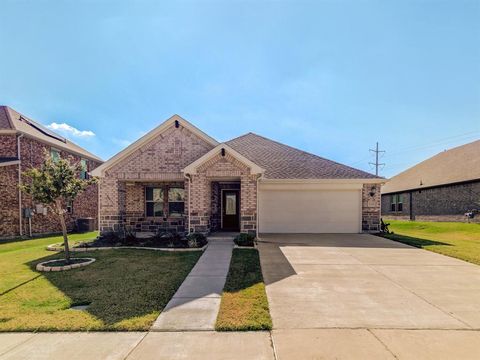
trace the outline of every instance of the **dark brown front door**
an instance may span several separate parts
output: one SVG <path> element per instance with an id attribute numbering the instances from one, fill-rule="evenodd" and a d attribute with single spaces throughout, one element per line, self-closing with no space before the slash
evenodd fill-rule
<path id="1" fill-rule="evenodd" d="M 239 190 L 224 190 L 222 196 L 222 230 L 231 231 L 239 231 L 240 226 L 239 207 Z"/>

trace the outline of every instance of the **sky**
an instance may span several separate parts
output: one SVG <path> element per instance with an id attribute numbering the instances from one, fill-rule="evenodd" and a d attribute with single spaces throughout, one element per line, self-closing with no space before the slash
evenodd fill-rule
<path id="1" fill-rule="evenodd" d="M 380 175 L 390 177 L 439 152 L 480 138 L 480 0 L 425 1 L 421 0 L 337 1 L 92 1 L 0 0 L 2 19 L 0 26 L 0 104 L 8 105 L 27 116 L 48 126 L 106 160 L 174 114 L 180 115 L 219 141 L 225 141 L 248 132 L 253 132 L 335 161 L 373 172 L 371 151 L 377 141 L 382 151 Z"/>

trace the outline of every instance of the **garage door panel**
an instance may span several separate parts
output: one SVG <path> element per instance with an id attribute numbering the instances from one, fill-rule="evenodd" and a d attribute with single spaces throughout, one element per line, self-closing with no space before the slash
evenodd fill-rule
<path id="1" fill-rule="evenodd" d="M 360 231 L 360 190 L 261 190 L 259 194 L 259 204 L 260 210 L 259 215 L 259 231 L 265 233 L 356 233 Z"/>

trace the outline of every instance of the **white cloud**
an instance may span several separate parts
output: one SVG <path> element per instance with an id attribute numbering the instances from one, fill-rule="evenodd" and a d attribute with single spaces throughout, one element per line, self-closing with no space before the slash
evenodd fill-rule
<path id="1" fill-rule="evenodd" d="M 79 130 L 76 128 L 72 126 L 65 123 L 56 123 L 54 122 L 46 126 L 48 127 L 49 129 L 60 132 L 65 134 L 69 134 L 75 137 L 91 137 L 95 136 L 95 133 L 89 130 Z"/>

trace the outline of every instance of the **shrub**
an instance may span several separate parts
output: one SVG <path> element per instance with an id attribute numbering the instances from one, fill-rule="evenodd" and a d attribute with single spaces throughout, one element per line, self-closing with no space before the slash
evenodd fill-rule
<path id="1" fill-rule="evenodd" d="M 254 245 L 255 236 L 251 234 L 246 233 L 242 233 L 240 234 L 234 238 L 234 243 L 238 246 L 242 246 L 253 247 Z"/>
<path id="2" fill-rule="evenodd" d="M 187 236 L 188 247 L 191 248 L 200 248 L 204 246 L 208 243 L 207 239 L 205 235 L 201 233 L 192 233 Z"/>

